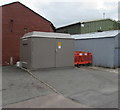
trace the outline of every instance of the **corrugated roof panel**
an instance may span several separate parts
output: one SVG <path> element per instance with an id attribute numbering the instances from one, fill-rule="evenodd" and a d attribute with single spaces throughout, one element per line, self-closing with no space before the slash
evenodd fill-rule
<path id="1" fill-rule="evenodd" d="M 84 22 L 84 23 L 89 22 L 95 22 L 108 20 L 114 21 L 116 21 L 110 18 L 106 18 L 104 19 L 96 19 L 83 21 L 80 21 L 81 23 Z"/>
<path id="2" fill-rule="evenodd" d="M 97 32 L 92 33 L 82 34 L 72 35 L 72 38 L 79 39 L 86 39 L 99 38 L 111 37 L 115 37 L 117 34 L 118 36 L 118 34 L 120 30 L 113 30 L 115 31 L 111 31 Z"/>
<path id="3" fill-rule="evenodd" d="M 40 37 L 53 38 L 60 38 L 71 39 L 75 39 L 73 38 L 72 38 L 70 34 L 57 33 L 49 32 L 40 32 L 34 31 L 32 32 L 27 33 L 21 38 L 24 39 L 22 38 L 35 37 Z"/>

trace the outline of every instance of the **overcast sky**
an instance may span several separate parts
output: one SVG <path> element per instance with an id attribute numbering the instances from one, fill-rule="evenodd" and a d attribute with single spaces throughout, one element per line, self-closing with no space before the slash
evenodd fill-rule
<path id="1" fill-rule="evenodd" d="M 103 18 L 103 13 L 105 13 L 105 18 L 110 18 L 116 20 L 118 20 L 118 1 L 120 0 L 16 0 L 22 3 L 36 12 L 52 22 L 53 23 L 55 27 L 60 27 L 65 25 L 70 24 L 77 22 L 92 20 L 101 19 Z M 0 5 L 2 5 L 13 2 L 17 1 L 15 0 L 0 0 Z"/>

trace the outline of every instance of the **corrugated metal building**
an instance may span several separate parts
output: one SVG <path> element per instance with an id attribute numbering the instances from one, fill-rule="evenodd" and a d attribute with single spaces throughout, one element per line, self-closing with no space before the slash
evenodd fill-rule
<path id="1" fill-rule="evenodd" d="M 64 67 L 73 67 L 74 65 L 74 39 L 68 34 L 53 33 L 47 32 L 31 32 L 26 34 L 21 38 L 20 55 L 20 60 L 22 64 L 22 67 L 32 70 L 38 69 L 41 68 L 47 68 Z"/>
<path id="2" fill-rule="evenodd" d="M 116 30 L 120 29 L 120 23 L 117 22 L 117 21 L 110 19 L 98 19 L 100 20 L 85 21 L 76 23 L 61 27 L 56 29 L 56 32 L 62 33 L 77 34 L 81 34 L 95 32 L 103 31 Z"/>
<path id="3" fill-rule="evenodd" d="M 19 53 L 20 37 L 22 37 L 25 33 L 33 31 L 51 32 L 55 31 L 54 30 L 54 27 L 52 23 L 32 10 L 27 7 L 19 2 L 15 2 L 13 3 L 1 6 L 2 10 L 2 64 L 5 65 L 10 64 L 10 59 L 12 63 L 12 59 L 14 63 L 19 60 Z"/>
<path id="4" fill-rule="evenodd" d="M 92 52 L 93 56 L 93 64 L 94 66 L 98 66 L 114 68 L 120 67 L 120 35 L 118 30 L 114 31 L 99 32 L 87 34 L 72 35 L 72 37 L 76 39 L 75 44 L 75 50 L 77 51 L 81 51 Z"/>

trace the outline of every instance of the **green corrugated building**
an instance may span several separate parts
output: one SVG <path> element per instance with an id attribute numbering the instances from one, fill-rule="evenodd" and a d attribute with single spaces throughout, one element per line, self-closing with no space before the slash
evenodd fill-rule
<path id="1" fill-rule="evenodd" d="M 99 20 L 95 20 L 83 22 L 77 22 L 79 23 L 72 24 L 58 28 L 57 27 L 56 32 L 61 33 L 78 34 L 81 34 L 95 32 L 107 31 L 112 30 L 116 30 L 120 29 L 120 23 L 117 22 L 117 21 L 110 19 L 101 19 Z"/>

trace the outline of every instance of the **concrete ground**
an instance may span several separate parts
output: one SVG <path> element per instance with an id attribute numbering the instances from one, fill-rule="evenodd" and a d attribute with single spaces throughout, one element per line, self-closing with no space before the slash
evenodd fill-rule
<path id="1" fill-rule="evenodd" d="M 24 71 L 14 67 L 5 66 L 7 67 L 3 67 L 3 105 L 7 107 L 13 107 L 14 103 L 18 104 L 19 108 L 23 101 L 26 108 L 26 105 L 30 105 L 27 103 L 34 102 L 37 108 L 38 106 L 36 104 L 39 100 L 42 104 L 41 98 L 45 96 L 48 97 L 53 97 L 46 100 L 50 99 L 54 102 L 51 105 L 47 104 L 46 107 L 56 107 L 55 105 L 58 105 L 57 107 L 60 107 L 60 103 L 56 104 L 58 102 L 61 102 L 65 108 L 70 108 L 71 106 L 69 105 L 73 105 L 73 107 L 83 108 L 85 107 L 106 108 L 117 108 L 118 106 L 118 73 L 104 70 L 91 68 L 66 68 L 52 69 L 48 69 L 33 71 L 31 72 L 38 78 L 46 82 L 51 85 L 59 91 L 62 95 L 58 95 L 54 94 L 52 90 L 45 86 L 25 72 Z M 40 106 L 40 103 L 38 107 L 44 107 L 46 106 L 44 104 Z M 55 96 L 59 98 L 55 98 L 56 100 L 54 100 Z M 26 102 L 28 99 L 30 102 Z M 48 102 L 46 101 L 42 101 L 46 103 Z M 68 102 L 63 104 L 62 102 Z M 59 101 L 57 99 L 61 99 Z M 55 95 L 50 95 L 53 94 Z"/>

